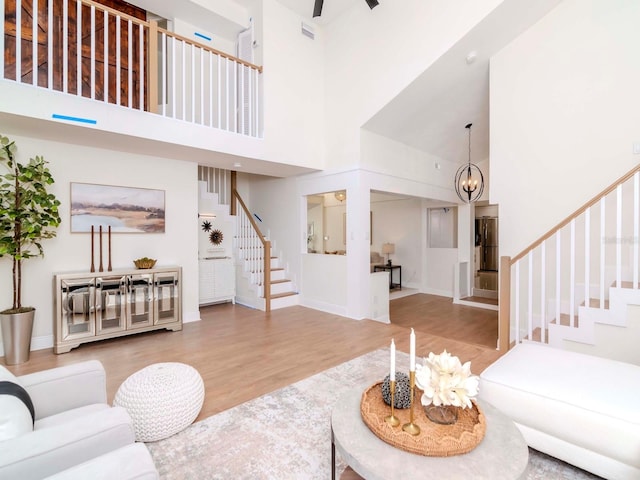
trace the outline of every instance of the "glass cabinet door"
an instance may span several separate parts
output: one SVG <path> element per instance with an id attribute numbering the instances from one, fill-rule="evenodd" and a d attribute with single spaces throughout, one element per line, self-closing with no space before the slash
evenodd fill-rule
<path id="1" fill-rule="evenodd" d="M 154 306 L 155 310 L 154 315 L 154 324 L 159 324 L 170 323 L 178 321 L 180 313 L 179 290 L 179 277 L 178 272 L 167 272 L 163 273 L 156 273 L 154 276 Z"/>
<path id="2" fill-rule="evenodd" d="M 152 274 L 134 274 L 128 276 L 127 282 L 127 312 L 128 328 L 139 328 L 153 325 L 153 316 L 152 295 L 153 279 Z"/>
<path id="3" fill-rule="evenodd" d="M 95 335 L 95 324 L 94 320 L 95 308 L 95 282 L 94 278 L 81 278 L 77 279 L 61 280 L 61 298 L 62 340 L 70 340 L 78 338 L 90 337 Z"/>
<path id="4" fill-rule="evenodd" d="M 106 276 L 96 278 L 96 317 L 97 333 L 100 334 L 123 330 L 127 327 L 125 321 L 126 315 L 125 307 L 126 289 L 126 276 Z"/>

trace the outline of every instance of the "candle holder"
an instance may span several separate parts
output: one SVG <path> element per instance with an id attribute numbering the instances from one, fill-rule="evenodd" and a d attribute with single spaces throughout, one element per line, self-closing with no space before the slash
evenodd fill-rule
<path id="1" fill-rule="evenodd" d="M 415 377 L 415 371 L 409 371 L 410 389 L 410 422 L 403 425 L 403 431 L 415 436 L 420 434 L 420 430 L 419 426 L 414 423 L 414 399 Z"/>
<path id="2" fill-rule="evenodd" d="M 400 420 L 394 415 L 395 395 L 395 388 L 396 384 L 395 380 L 389 380 L 389 386 L 391 398 L 391 415 L 384 418 L 386 422 L 393 427 L 400 425 Z"/>

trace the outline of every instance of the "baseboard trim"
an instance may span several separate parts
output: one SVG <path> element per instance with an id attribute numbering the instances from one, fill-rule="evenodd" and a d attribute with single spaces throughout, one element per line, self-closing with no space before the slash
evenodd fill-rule
<path id="1" fill-rule="evenodd" d="M 333 314 L 351 318 L 347 314 L 347 307 L 329 303 L 318 301 L 305 299 L 301 294 L 299 305 L 309 308 L 318 310 Z"/>
<path id="2" fill-rule="evenodd" d="M 434 295 L 446 297 L 451 298 L 453 298 L 453 291 L 435 289 L 427 288 L 424 291 L 424 293 Z"/>
<path id="3" fill-rule="evenodd" d="M 199 309 L 198 311 L 192 312 L 185 312 L 183 315 L 183 324 L 185 323 L 189 323 L 199 321 L 201 320 Z"/>

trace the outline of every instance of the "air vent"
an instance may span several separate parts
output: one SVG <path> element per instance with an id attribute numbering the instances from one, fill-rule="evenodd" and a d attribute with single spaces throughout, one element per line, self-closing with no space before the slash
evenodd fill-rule
<path id="1" fill-rule="evenodd" d="M 303 22 L 301 25 L 301 30 L 302 34 L 310 38 L 310 39 L 314 39 L 315 35 L 313 28 L 309 25 L 308 25 Z"/>

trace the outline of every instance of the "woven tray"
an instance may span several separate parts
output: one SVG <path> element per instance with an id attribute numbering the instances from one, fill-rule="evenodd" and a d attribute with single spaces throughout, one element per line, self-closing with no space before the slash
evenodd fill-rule
<path id="1" fill-rule="evenodd" d="M 486 429 L 486 420 L 477 403 L 473 402 L 473 408 L 460 409 L 457 422 L 452 425 L 441 425 L 434 423 L 427 418 L 423 408 L 419 401 L 421 391 L 416 391 L 416 402 L 414 406 L 414 423 L 420 427 L 421 433 L 415 437 L 402 430 L 402 425 L 409 423 L 410 409 L 395 409 L 394 414 L 400 421 L 400 425 L 396 427 L 391 426 L 384 420 L 390 413 L 390 406 L 385 403 L 382 397 L 381 383 L 376 383 L 368 388 L 362 395 L 360 408 L 363 421 L 375 435 L 388 444 L 406 451 L 427 456 L 452 456 L 466 453 L 474 449 L 483 440 Z"/>

